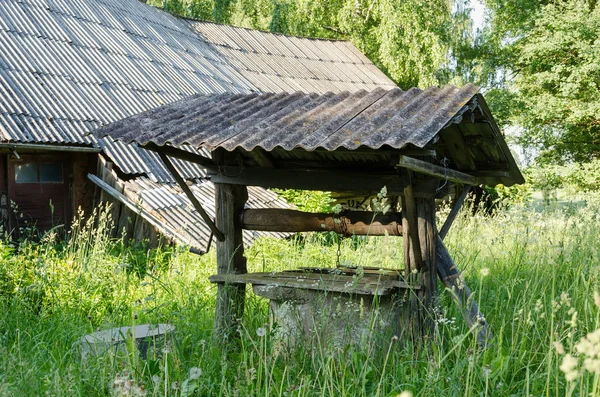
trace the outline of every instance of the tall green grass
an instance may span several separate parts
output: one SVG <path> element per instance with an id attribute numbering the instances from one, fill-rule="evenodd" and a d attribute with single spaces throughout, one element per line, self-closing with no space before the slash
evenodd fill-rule
<path id="1" fill-rule="evenodd" d="M 435 332 L 420 345 L 392 338 L 385 347 L 375 350 L 370 345 L 340 349 L 321 344 L 307 345 L 290 354 L 280 354 L 269 325 L 268 302 L 248 292 L 246 310 L 237 348 L 226 351 L 211 342 L 216 289 L 207 279 L 216 269 L 214 251 L 203 257 L 168 248 L 149 250 L 109 239 L 107 210 L 95 215 L 98 222 L 77 223 L 68 242 L 59 242 L 49 234 L 40 242 L 25 241 L 16 247 L 4 242 L 0 246 L 0 396 L 91 396 L 116 395 L 181 396 L 193 395 L 264 396 L 395 396 L 405 391 L 417 396 L 532 396 L 599 395 L 600 367 L 600 327 L 600 284 L 600 223 L 598 202 L 586 206 L 540 211 L 516 207 L 494 217 L 460 216 L 445 241 L 493 330 L 493 346 L 481 351 L 445 290 L 440 291 L 439 310 Z M 177 329 L 176 342 L 143 360 L 131 345 L 126 352 L 82 359 L 73 344 L 83 335 L 102 328 L 145 323 L 172 323 Z M 336 239 L 318 234 L 290 240 L 260 239 L 245 251 L 250 271 L 268 271 L 306 266 L 336 266 Z M 366 266 L 399 267 L 402 263 L 401 240 L 391 237 L 342 240 L 340 263 Z"/>

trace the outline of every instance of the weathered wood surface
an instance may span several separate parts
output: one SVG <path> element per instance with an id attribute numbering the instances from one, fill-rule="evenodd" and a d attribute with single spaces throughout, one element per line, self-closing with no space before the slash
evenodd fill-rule
<path id="1" fill-rule="evenodd" d="M 418 338 L 429 333 L 433 326 L 433 309 L 437 292 L 437 283 L 435 267 L 435 244 L 437 233 L 435 226 L 435 198 L 415 198 L 413 192 L 413 184 L 409 183 L 405 188 L 402 203 L 404 248 L 404 260 L 406 275 L 411 284 L 420 284 L 421 288 L 416 293 L 409 296 L 409 310 L 404 319 L 413 338 Z M 406 174 L 411 179 L 411 174 L 409 170 Z"/>
<path id="2" fill-rule="evenodd" d="M 242 274 L 247 273 L 246 259 L 244 253 L 242 230 L 239 220 L 240 212 L 244 209 L 244 205 L 248 198 L 247 187 L 227 184 L 215 184 L 216 227 L 223 232 L 224 240 L 216 242 L 217 250 L 217 271 L 219 275 L 236 274 Z M 223 283 L 218 285 L 214 333 L 214 337 L 217 341 L 222 343 L 235 337 L 236 328 L 243 317 L 245 293 L 245 284 L 237 284 Z"/>
<path id="3" fill-rule="evenodd" d="M 284 232 L 332 231 L 345 236 L 360 235 L 382 236 L 387 235 L 400 236 L 402 232 L 401 216 L 397 213 L 384 214 L 364 211 L 348 211 L 338 214 L 312 213 L 286 209 L 247 209 L 242 212 L 241 221 L 243 229 L 261 231 Z"/>
<path id="4" fill-rule="evenodd" d="M 466 185 L 476 185 L 480 184 L 479 179 L 471 175 L 448 168 L 443 167 L 406 156 L 401 155 L 397 166 L 403 168 L 414 171 L 418 173 L 453 182 Z"/>
<path id="5" fill-rule="evenodd" d="M 218 172 L 209 171 L 209 176 L 214 183 L 224 183 L 240 185 L 257 186 L 272 188 L 301 189 L 309 190 L 338 191 L 358 190 L 378 192 L 386 185 L 389 195 L 403 190 L 404 180 L 396 174 L 392 174 L 357 172 L 339 172 L 323 170 L 299 170 L 256 168 L 247 168 L 232 166 L 221 166 Z"/>
<path id="6" fill-rule="evenodd" d="M 335 268 L 302 267 L 299 267 L 298 270 L 291 270 L 292 272 L 299 271 L 303 271 L 315 273 L 354 275 L 376 275 L 382 279 L 400 279 L 404 274 L 403 269 L 395 269 L 372 267 L 360 267 L 341 265 Z M 285 269 L 284 272 L 288 272 Z"/>
<path id="7" fill-rule="evenodd" d="M 189 187 L 180 175 L 165 152 L 161 151 L 158 151 L 159 156 L 169 171 L 192 204 L 195 209 L 213 233 L 218 241 L 223 241 L 225 237 L 223 233 L 219 230 L 213 221 L 203 208 L 202 206 Z"/>
<path id="8" fill-rule="evenodd" d="M 441 229 L 439 232 L 439 235 L 442 240 L 444 239 L 461 208 L 471 188 L 468 184 L 463 190 L 455 202 Z"/>
<path id="9" fill-rule="evenodd" d="M 437 258 L 437 267 L 438 275 L 444 285 L 450 292 L 454 301 L 455 301 L 470 329 L 474 329 L 477 333 L 477 341 L 480 346 L 485 347 L 492 340 L 493 336 L 486 319 L 480 311 L 476 301 L 472 298 L 470 290 L 447 250 L 441 238 L 438 235 L 436 252 Z"/>
<path id="10" fill-rule="evenodd" d="M 436 268 L 439 277 L 446 289 L 448 289 L 467 323 L 470 328 L 479 327 L 475 330 L 477 333 L 477 340 L 479 345 L 484 347 L 492 340 L 493 336 L 486 319 L 480 311 L 478 305 L 471 296 L 471 292 L 465 281 L 446 248 L 443 241 L 470 190 L 470 186 L 465 186 L 461 194 L 455 203 L 442 228 L 437 237 L 436 246 Z"/>
<path id="11" fill-rule="evenodd" d="M 96 176 L 88 173 L 88 178 L 105 193 L 122 203 L 124 207 L 128 209 L 128 213 L 134 216 L 135 230 L 142 230 L 133 234 L 143 234 L 142 238 L 149 234 L 141 225 L 141 222 L 146 222 L 155 228 L 161 228 L 163 234 L 167 237 L 182 244 L 189 244 L 186 240 L 180 237 L 178 233 L 153 214 L 145 210 L 124 194 L 120 192 Z M 203 253 L 203 247 L 193 247 L 197 252 L 199 251 Z"/>
<path id="12" fill-rule="evenodd" d="M 374 275 L 359 278 L 345 275 L 297 272 L 266 273 L 231 274 L 227 275 L 216 275 L 209 277 L 210 281 L 214 283 L 224 284 L 231 283 L 242 284 L 264 285 L 278 287 L 285 287 L 314 290 L 355 294 L 384 296 L 397 291 L 400 289 L 419 289 L 419 286 L 412 287 L 404 281 L 397 279 L 382 279 Z"/>

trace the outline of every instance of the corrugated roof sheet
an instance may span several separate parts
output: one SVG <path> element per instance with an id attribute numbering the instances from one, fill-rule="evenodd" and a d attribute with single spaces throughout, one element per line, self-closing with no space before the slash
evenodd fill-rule
<path id="1" fill-rule="evenodd" d="M 158 219 L 171 230 L 175 231 L 179 240 L 193 247 L 205 250 L 211 233 L 209 228 L 192 206 L 188 199 L 178 186 L 159 184 L 145 177 L 141 177 L 125 182 L 125 189 L 129 198 L 134 200 L 140 206 Z M 268 190 L 254 187 L 248 187 L 248 194 L 249 198 L 246 204 L 246 208 L 291 208 L 286 202 L 278 198 L 276 194 Z M 215 216 L 214 197 L 214 185 L 208 181 L 198 181 L 191 185 L 191 189 L 211 218 Z M 272 233 L 243 230 L 244 242 L 247 247 L 256 237 L 268 235 L 279 237 L 287 237 L 288 233 Z"/>
<path id="2" fill-rule="evenodd" d="M 277 147 L 287 150 L 301 148 L 310 151 L 321 148 L 331 151 L 341 148 L 352 150 L 362 147 L 377 149 L 383 146 L 399 149 L 409 144 L 422 148 L 458 114 L 477 93 L 479 88 L 470 83 L 461 88 L 449 86 L 424 90 L 414 89 L 403 91 L 397 88 L 389 90 L 379 88 L 372 91 L 365 91 L 318 94 L 294 93 L 264 94 L 227 94 L 193 97 L 112 124 L 99 130 L 98 137 L 109 136 L 122 142 L 155 143 L 161 146 L 167 144 L 174 146 L 188 144 L 194 147 L 221 148 L 231 151 L 240 148 L 250 151 L 258 147 L 271 151 Z"/>
<path id="3" fill-rule="evenodd" d="M 241 74 L 254 84 L 261 87 L 268 83 L 269 89 L 260 91 L 279 92 L 299 91 L 323 93 L 327 91 L 335 92 L 365 90 L 371 90 L 377 87 L 391 89 L 397 86 L 388 78 L 367 58 L 350 43 L 342 41 L 300 38 L 271 33 L 204 22 L 190 21 L 190 26 L 208 43 L 226 59 Z"/>
<path id="4" fill-rule="evenodd" d="M 323 93 L 329 91 L 372 89 L 378 86 L 392 87 L 393 83 L 349 43 L 297 38 L 208 23 L 184 20 L 134 0 L 0 0 L 0 135 L 4 141 L 80 145 L 95 145 L 95 141 L 84 134 L 102 125 L 196 94 L 271 92 L 286 90 Z M 99 142 L 122 172 L 135 175 L 145 174 L 158 181 L 171 180 L 153 154 L 144 154 L 137 148 L 117 147 L 113 142 Z M 193 174 L 193 168 L 188 167 L 187 173 Z"/>

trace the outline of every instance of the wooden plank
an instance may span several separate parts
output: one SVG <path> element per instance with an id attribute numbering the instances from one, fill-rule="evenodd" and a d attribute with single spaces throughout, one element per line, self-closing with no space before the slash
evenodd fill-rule
<path id="1" fill-rule="evenodd" d="M 348 211 L 338 214 L 312 213 L 293 210 L 271 208 L 273 209 L 247 209 L 242 212 L 241 218 L 242 228 L 249 230 L 281 232 L 333 231 L 346 236 L 361 235 L 382 236 L 387 235 L 400 236 L 402 232 L 401 217 L 398 213 L 385 214 L 363 211 Z"/>
<path id="2" fill-rule="evenodd" d="M 469 147 L 463 138 L 459 128 L 452 126 L 454 127 L 443 129 L 440 133 L 440 137 L 450 152 L 452 158 L 459 169 L 459 170 L 474 171 L 477 169 L 475 164 Z"/>
<path id="3" fill-rule="evenodd" d="M 415 198 L 412 191 L 414 186 L 410 183 L 406 188 L 402 203 L 404 246 L 404 260 L 406 276 L 410 283 L 420 283 L 422 287 L 417 294 L 408 297 L 408 305 L 409 309 L 405 316 L 404 320 L 408 327 L 413 338 L 420 339 L 431 331 L 433 324 L 433 317 L 432 312 L 437 292 L 437 284 L 435 268 L 435 236 L 437 235 L 435 227 L 435 198 Z M 405 172 L 410 176 L 410 171 Z"/>
<path id="4" fill-rule="evenodd" d="M 404 238 L 404 262 L 407 275 L 411 274 L 414 271 L 418 271 L 422 266 L 423 261 L 420 248 L 420 244 L 418 232 L 418 222 L 415 198 L 413 194 L 413 187 L 412 182 L 406 185 L 404 192 L 404 196 L 402 200 L 403 234 Z M 408 171 L 406 175 L 410 175 Z"/>
<path id="5" fill-rule="evenodd" d="M 436 257 L 436 263 L 438 275 L 445 287 L 451 294 L 469 327 L 477 333 L 477 338 L 478 344 L 482 347 L 488 346 L 493 337 L 486 319 L 480 311 L 476 301 L 472 298 L 471 293 L 462 276 L 452 259 L 439 235 L 437 238 Z"/>
<path id="6" fill-rule="evenodd" d="M 290 278 L 293 279 L 301 279 L 323 281 L 331 281 L 358 282 L 367 283 L 365 282 L 376 283 L 379 281 L 403 281 L 398 274 L 383 275 L 383 274 L 368 273 L 358 276 L 356 272 L 350 273 L 342 273 L 344 272 L 335 273 L 323 271 L 322 272 L 291 270 L 274 273 L 267 273 L 268 277 L 272 277 L 284 279 Z"/>
<path id="7" fill-rule="evenodd" d="M 260 167 L 267 168 L 274 168 L 274 164 L 271 158 L 270 157 L 263 149 L 259 148 L 255 148 L 255 149 L 249 152 L 249 154 L 256 162 Z"/>
<path id="8" fill-rule="evenodd" d="M 427 162 L 402 155 L 399 159 L 397 166 L 399 167 L 408 169 L 418 173 L 453 182 L 465 185 L 479 185 L 480 183 L 479 179 L 471 175 L 462 172 L 432 164 Z"/>
<path id="9" fill-rule="evenodd" d="M 209 278 L 211 282 L 221 284 L 242 284 L 265 285 L 277 287 L 287 287 L 314 290 L 369 295 L 387 295 L 395 291 L 400 288 L 405 289 L 417 289 L 400 280 L 382 280 L 379 282 L 364 281 L 358 280 L 352 283 L 352 277 L 345 277 L 341 280 L 310 279 L 298 277 L 279 277 L 270 273 L 249 273 L 241 275 L 214 275 Z"/>
<path id="10" fill-rule="evenodd" d="M 262 169 L 222 166 L 218 172 L 209 171 L 209 175 L 214 183 L 223 183 L 239 185 L 256 186 L 271 188 L 281 188 L 328 191 L 341 191 L 364 190 L 378 192 L 386 185 L 388 193 L 403 191 L 404 185 L 404 180 L 396 174 L 370 173 L 348 173 L 319 170 L 300 170 Z"/>
<path id="11" fill-rule="evenodd" d="M 200 203 L 186 183 L 179 174 L 167 155 L 164 152 L 160 151 L 158 153 L 161 159 L 169 171 L 192 204 L 195 209 L 214 234 L 218 241 L 223 241 L 225 238 L 222 232 L 218 229 L 213 221 L 203 208 Z"/>
<path id="12" fill-rule="evenodd" d="M 463 190 L 457 199 L 453 206 L 442 227 L 439 233 L 440 238 L 443 240 L 448 232 L 452 224 L 459 212 L 471 188 L 470 186 L 465 186 Z"/>
<path id="13" fill-rule="evenodd" d="M 306 272 L 351 275 L 355 275 L 359 273 L 372 277 L 374 275 L 385 277 L 392 279 L 398 279 L 404 274 L 403 269 L 396 269 L 372 267 L 361 267 L 351 266 L 340 265 L 340 266 L 333 268 L 304 267 L 298 267 L 298 270 L 290 270 L 289 272 L 297 272 L 300 270 Z M 285 270 L 282 272 L 288 272 Z"/>

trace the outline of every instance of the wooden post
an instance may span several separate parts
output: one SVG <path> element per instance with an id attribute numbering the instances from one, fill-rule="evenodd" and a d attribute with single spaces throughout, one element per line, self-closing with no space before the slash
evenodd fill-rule
<path id="1" fill-rule="evenodd" d="M 415 339 L 424 336 L 433 328 L 433 308 L 437 294 L 436 252 L 437 234 L 435 222 L 435 206 L 434 191 L 430 191 L 432 197 L 415 197 L 412 180 L 405 187 L 402 203 L 404 247 L 404 259 L 407 278 L 412 283 L 417 283 L 421 285 L 420 289 L 414 292 L 410 299 L 409 307 L 410 311 L 409 327 Z"/>
<path id="2" fill-rule="evenodd" d="M 244 253 L 242 230 L 240 219 L 240 215 L 248 198 L 247 186 L 215 183 L 215 199 L 216 227 L 224 234 L 224 241 L 216 241 L 217 253 L 217 274 L 242 274 L 247 273 L 246 259 Z M 237 326 L 243 317 L 245 294 L 245 284 L 236 284 L 224 283 L 218 285 L 216 305 L 216 314 L 214 330 L 214 337 L 217 343 L 224 343 L 234 338 Z M 222 163 L 228 154 L 216 152 L 212 157 Z"/>

